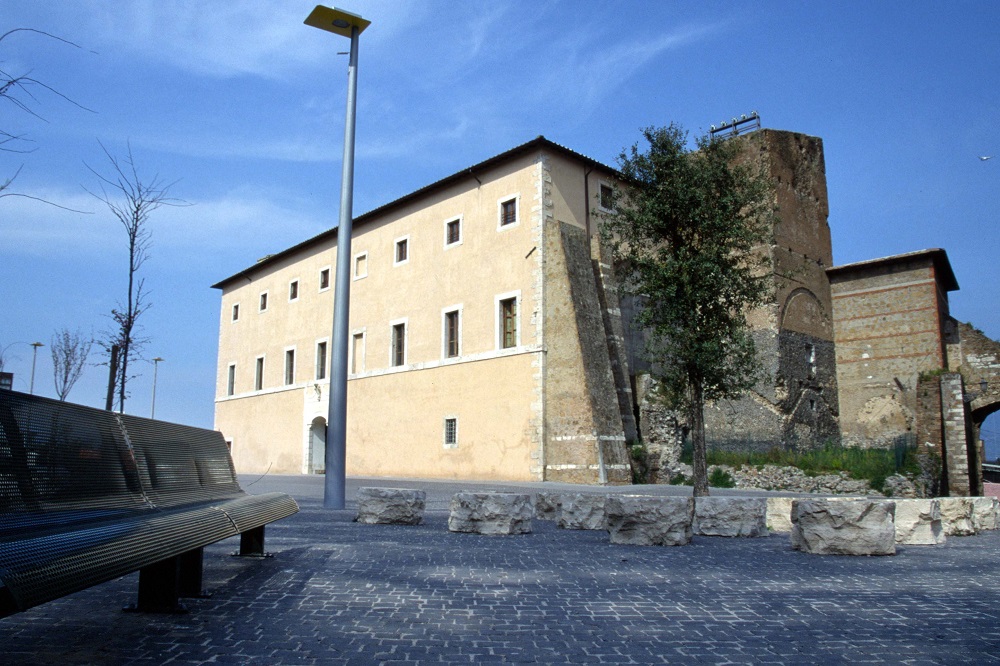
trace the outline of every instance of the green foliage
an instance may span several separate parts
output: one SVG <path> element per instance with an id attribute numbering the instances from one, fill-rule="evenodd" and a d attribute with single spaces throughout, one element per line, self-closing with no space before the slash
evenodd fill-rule
<path id="1" fill-rule="evenodd" d="M 637 143 L 618 157 L 624 184 L 614 191 L 612 213 L 600 213 L 602 240 L 611 248 L 623 290 L 637 296 L 637 322 L 647 334 L 646 355 L 651 359 L 666 407 L 688 414 L 695 450 L 695 495 L 707 494 L 703 415 L 704 401 L 736 397 L 756 384 L 762 372 L 745 314 L 768 301 L 771 282 L 767 246 L 771 233 L 774 201 L 772 185 L 759 160 L 744 159 L 745 140 L 714 141 L 702 136 L 693 152 L 687 145 L 687 133 L 674 123 L 665 128 L 648 127 L 642 131 L 647 146 L 641 152 Z"/>
<path id="2" fill-rule="evenodd" d="M 717 467 L 710 473 L 708 480 L 710 486 L 718 488 L 734 488 L 736 484 L 731 475 L 726 471 Z"/>
<path id="3" fill-rule="evenodd" d="M 628 449 L 632 463 L 631 467 L 632 471 L 632 484 L 647 484 L 649 474 L 648 451 L 643 444 L 629 442 Z"/>
<path id="4" fill-rule="evenodd" d="M 798 467 L 808 476 L 836 473 L 842 471 L 847 472 L 851 478 L 868 480 L 873 489 L 881 491 L 887 477 L 897 473 L 916 475 L 921 473 L 921 464 L 914 446 L 899 441 L 892 449 L 862 449 L 829 443 L 820 448 L 803 451 L 797 451 L 774 448 L 764 452 L 750 451 L 709 451 L 707 457 L 708 465 L 724 465 L 736 468 L 746 465 L 756 467 L 767 465 Z M 682 452 L 681 462 L 689 462 L 691 458 L 689 449 Z M 710 485 L 718 487 L 730 487 L 720 485 L 710 479 Z"/>

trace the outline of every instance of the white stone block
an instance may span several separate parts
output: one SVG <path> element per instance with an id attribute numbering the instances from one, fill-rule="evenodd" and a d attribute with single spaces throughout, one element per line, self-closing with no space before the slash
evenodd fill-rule
<path id="1" fill-rule="evenodd" d="M 790 533 L 792 529 L 791 512 L 794 498 L 790 497 L 768 497 L 767 502 L 766 525 L 767 529 L 772 532 Z"/>
<path id="2" fill-rule="evenodd" d="M 762 537 L 768 534 L 766 523 L 767 503 L 766 498 L 730 497 L 696 497 L 695 504 L 694 534 L 702 536 L 743 537 Z"/>
<path id="3" fill-rule="evenodd" d="M 694 511 L 694 499 L 689 497 L 661 497 L 626 495 L 608 495 L 606 503 L 607 527 L 611 543 L 633 545 L 657 545 L 672 546 L 689 544 L 692 536 L 692 526 Z"/>
<path id="4" fill-rule="evenodd" d="M 843 500 L 835 501 L 819 499 L 797 499 L 793 502 L 792 517 L 793 527 L 790 537 L 792 547 L 813 554 L 858 555 L 895 555 L 894 504 L 890 501 L 860 500 L 847 501 Z"/>
<path id="5" fill-rule="evenodd" d="M 426 500 L 426 494 L 424 490 L 411 489 L 368 487 L 363 487 L 358 490 L 357 500 L 358 510 L 356 521 L 361 523 L 372 524 L 392 524 L 415 525 L 422 523 Z"/>
<path id="6" fill-rule="evenodd" d="M 938 499 L 944 532 L 948 536 L 967 536 L 975 534 L 976 530 L 973 520 L 974 506 L 971 497 L 943 497 Z"/>
<path id="7" fill-rule="evenodd" d="M 998 528 L 997 519 L 997 499 L 993 497 L 972 497 L 973 507 L 973 525 L 977 532 L 987 530 L 994 530 Z"/>
<path id="8" fill-rule="evenodd" d="M 607 495 L 592 493 L 561 494 L 559 507 L 558 526 L 565 529 L 598 530 L 606 530 L 606 521 L 605 510 Z"/>
<path id="9" fill-rule="evenodd" d="M 896 543 L 910 545 L 932 545 L 944 543 L 946 538 L 940 512 L 940 506 L 937 499 L 896 499 L 895 521 Z"/>
<path id="10" fill-rule="evenodd" d="M 526 534 L 532 532 L 532 519 L 534 515 L 534 508 L 531 495 L 516 493 L 469 493 L 456 493 L 451 500 L 448 527 L 450 531 L 494 535 Z"/>
<path id="11" fill-rule="evenodd" d="M 542 520 L 558 520 L 561 495 L 557 493 L 545 492 L 540 492 L 535 494 L 535 518 Z"/>

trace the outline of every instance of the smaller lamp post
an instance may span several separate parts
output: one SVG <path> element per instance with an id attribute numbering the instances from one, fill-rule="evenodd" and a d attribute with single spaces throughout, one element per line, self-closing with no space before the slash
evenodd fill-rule
<path id="1" fill-rule="evenodd" d="M 33 348 L 33 356 L 31 378 L 30 383 L 29 394 L 33 394 L 34 382 L 35 376 L 35 372 L 37 357 L 37 352 L 38 348 L 44 346 L 44 344 L 36 341 L 37 342 L 30 343 Z"/>
<path id="2" fill-rule="evenodd" d="M 154 363 L 154 374 L 152 390 L 151 411 L 150 419 L 154 418 L 155 414 L 156 387 L 157 383 L 157 379 L 158 363 L 164 361 L 163 357 L 156 357 L 152 359 Z"/>

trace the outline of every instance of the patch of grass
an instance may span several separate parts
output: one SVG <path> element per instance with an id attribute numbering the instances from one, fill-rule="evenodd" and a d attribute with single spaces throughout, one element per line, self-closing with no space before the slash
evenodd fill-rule
<path id="1" fill-rule="evenodd" d="M 737 468 L 743 465 L 758 467 L 768 465 L 797 467 L 809 476 L 845 471 L 852 479 L 867 479 L 874 490 L 882 490 L 886 478 L 894 474 L 919 474 L 920 467 L 914 448 L 902 441 L 889 449 L 862 449 L 829 443 L 820 448 L 802 451 L 787 450 L 775 447 L 765 452 L 751 451 L 708 451 L 708 465 L 725 465 Z M 690 464 L 691 456 L 690 446 L 685 445 L 681 460 Z"/>
<path id="2" fill-rule="evenodd" d="M 734 488 L 736 484 L 731 475 L 725 470 L 715 467 L 709 475 L 708 482 L 710 487 L 721 488 Z"/>

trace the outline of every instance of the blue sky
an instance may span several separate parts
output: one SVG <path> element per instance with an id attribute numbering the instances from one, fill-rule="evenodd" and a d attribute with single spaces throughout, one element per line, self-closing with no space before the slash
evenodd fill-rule
<path id="1" fill-rule="evenodd" d="M 936 247 L 946 248 L 961 288 L 951 294 L 952 314 L 1000 340 L 1000 299 L 996 281 L 1000 164 L 1000 2 L 599 2 L 590 0 L 491 2 L 345 1 L 343 8 L 372 20 L 360 43 L 355 210 L 357 215 L 541 134 L 609 165 L 648 126 L 678 122 L 696 135 L 723 119 L 757 110 L 765 127 L 807 133 L 824 139 L 835 264 Z M 19 391 L 28 387 L 32 340 L 48 343 L 54 331 L 65 326 L 99 334 L 125 288 L 126 247 L 116 221 L 84 190 L 97 184 L 87 167 L 106 167 L 99 141 L 119 156 L 130 142 L 141 173 L 174 183 L 171 194 L 193 205 L 159 210 L 152 215 L 153 249 L 143 272 L 153 304 L 143 321 L 148 357 L 160 356 L 156 417 L 211 427 L 220 297 L 209 285 L 337 223 L 346 77 L 348 40 L 302 25 L 315 1 L 0 0 L 0 33 L 27 26 L 78 43 L 79 49 L 24 31 L 0 41 L 0 69 L 41 80 L 88 111 L 36 86 L 30 107 L 41 119 L 0 103 L 0 129 L 30 138 L 30 154 L 0 153 L 0 182 L 22 168 L 11 189 L 92 214 L 71 213 L 22 197 L 0 198 L 0 340 Z M 89 368 L 69 399 L 102 407 L 107 369 Z M 146 363 L 133 383 L 127 411 L 148 416 L 153 365 Z M 54 395 L 48 346 L 38 354 L 36 393 Z"/>

